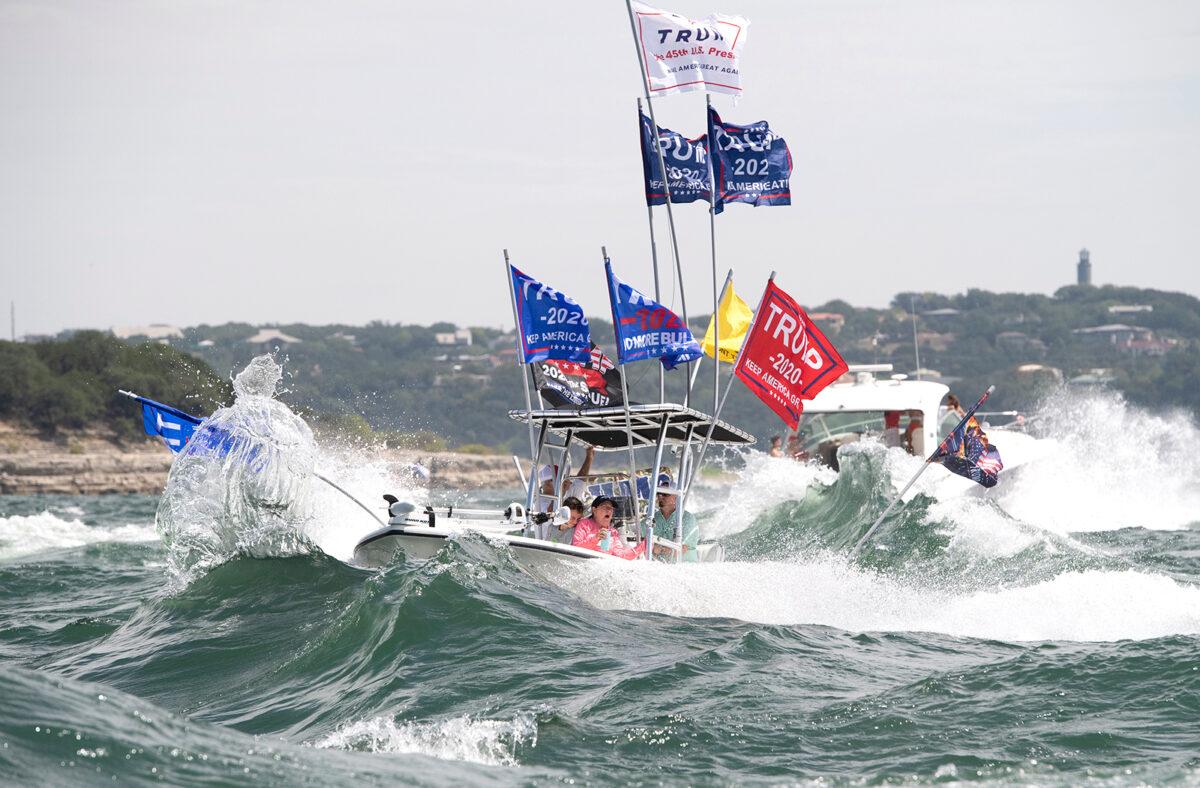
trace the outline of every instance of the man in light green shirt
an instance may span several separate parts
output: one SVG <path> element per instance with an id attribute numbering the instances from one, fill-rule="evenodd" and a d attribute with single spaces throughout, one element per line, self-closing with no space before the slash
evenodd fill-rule
<path id="1" fill-rule="evenodd" d="M 678 496 L 670 493 L 660 492 L 656 496 L 657 510 L 654 517 L 653 532 L 656 537 L 673 541 L 675 540 L 675 527 L 682 513 L 682 535 L 683 553 L 682 560 L 686 562 L 694 562 L 698 560 L 699 530 L 694 516 L 689 512 L 678 512 Z M 675 551 L 671 547 L 655 545 L 654 552 L 656 559 L 669 561 L 674 560 Z"/>

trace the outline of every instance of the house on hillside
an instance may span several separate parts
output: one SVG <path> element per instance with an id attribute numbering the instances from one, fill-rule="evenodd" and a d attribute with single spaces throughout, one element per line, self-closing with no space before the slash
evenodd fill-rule
<path id="1" fill-rule="evenodd" d="M 1018 365 L 1015 369 L 1015 374 L 1017 378 L 1028 380 L 1047 380 L 1054 383 L 1062 383 L 1064 379 L 1063 371 L 1056 367 L 1042 364 L 1032 363 Z"/>
<path id="2" fill-rule="evenodd" d="M 930 331 L 922 331 L 917 333 L 916 340 L 918 346 L 925 347 L 937 351 L 944 351 L 955 341 L 955 335 L 952 333 L 942 333 Z"/>
<path id="3" fill-rule="evenodd" d="M 937 382 L 949 385 L 958 382 L 960 378 L 945 375 L 938 370 L 922 367 L 908 373 L 908 379 Z"/>
<path id="4" fill-rule="evenodd" d="M 827 333 L 835 335 L 839 333 L 844 326 L 845 322 L 845 316 L 839 313 L 827 312 L 814 312 L 809 314 L 809 318 L 819 324 Z"/>
<path id="5" fill-rule="evenodd" d="M 1073 330 L 1073 334 L 1094 347 L 1109 346 L 1118 352 L 1136 356 L 1143 355 L 1162 356 L 1178 344 L 1177 340 L 1163 339 L 1157 338 L 1151 329 L 1123 324 L 1110 324 Z"/>
<path id="6" fill-rule="evenodd" d="M 302 340 L 287 334 L 277 329 L 271 328 L 262 328 L 258 332 L 243 341 L 247 344 L 258 346 L 262 346 L 268 349 L 275 347 L 284 347 L 288 345 L 301 344 Z"/>
<path id="7" fill-rule="evenodd" d="M 930 317 L 939 318 L 959 316 L 960 312 L 961 311 L 950 307 L 946 307 L 927 311 L 920 314 L 924 317 Z"/>
<path id="8" fill-rule="evenodd" d="M 1114 381 L 1115 377 L 1111 369 L 1103 368 L 1094 368 L 1083 371 L 1080 375 L 1073 377 L 1068 381 L 1069 385 L 1076 386 L 1087 387 L 1104 386 Z"/>
<path id="9" fill-rule="evenodd" d="M 1179 344 L 1179 340 L 1173 339 L 1152 338 L 1147 340 L 1133 340 L 1122 349 L 1134 356 L 1163 356 Z"/>
<path id="10" fill-rule="evenodd" d="M 435 333 L 434 337 L 437 344 L 450 346 L 461 345 L 468 346 L 472 345 L 472 335 L 469 328 L 459 328 L 452 332 L 443 332 Z"/>
<path id="11" fill-rule="evenodd" d="M 494 367 L 498 367 L 506 365 L 512 366 L 517 364 L 517 352 L 516 348 L 510 345 L 509 347 L 503 347 L 486 357 L 489 363 Z"/>
<path id="12" fill-rule="evenodd" d="M 1111 314 L 1117 315 L 1128 314 L 1149 313 L 1153 312 L 1153 305 L 1110 305 L 1107 310 Z"/>
<path id="13" fill-rule="evenodd" d="M 151 324 L 140 326 L 119 326 L 111 328 L 111 333 L 120 340 L 128 340 L 135 337 L 164 342 L 174 339 L 183 339 L 184 335 L 181 329 L 175 326 L 167 324 Z"/>
<path id="14" fill-rule="evenodd" d="M 1044 342 L 1036 338 L 1032 338 L 1023 332 L 1017 331 L 1005 331 L 996 335 L 994 340 L 997 348 L 1010 352 L 1030 354 L 1040 358 L 1045 355 L 1047 349 Z"/>
<path id="15" fill-rule="evenodd" d="M 1087 341 L 1102 344 L 1107 344 L 1119 347 L 1131 341 L 1152 339 L 1153 333 L 1150 329 L 1122 324 L 1107 324 L 1098 326 L 1074 329 L 1072 333 Z"/>

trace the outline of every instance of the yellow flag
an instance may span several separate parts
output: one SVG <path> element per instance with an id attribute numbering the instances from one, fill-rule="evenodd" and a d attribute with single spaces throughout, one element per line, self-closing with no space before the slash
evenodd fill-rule
<path id="1" fill-rule="evenodd" d="M 729 363 L 734 362 L 752 322 L 753 312 L 743 300 L 735 293 L 731 282 L 720 302 L 716 318 L 720 321 L 719 328 L 720 338 L 719 353 L 719 361 Z M 714 357 L 714 327 L 711 319 L 702 342 L 703 352 L 710 357 Z"/>

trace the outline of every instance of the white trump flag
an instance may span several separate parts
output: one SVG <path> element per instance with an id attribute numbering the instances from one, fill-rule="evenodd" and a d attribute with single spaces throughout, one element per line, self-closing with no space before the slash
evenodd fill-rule
<path id="1" fill-rule="evenodd" d="M 632 2 L 634 27 L 645 70 L 644 76 L 651 96 L 664 95 L 700 90 L 739 97 L 742 92 L 740 76 L 740 54 L 745 42 L 749 21 L 743 17 L 713 14 L 700 20 L 694 20 L 638 2 Z"/>

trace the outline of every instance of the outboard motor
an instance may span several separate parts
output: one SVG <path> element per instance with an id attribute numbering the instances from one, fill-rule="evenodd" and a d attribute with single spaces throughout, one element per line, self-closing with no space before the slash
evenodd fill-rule
<path id="1" fill-rule="evenodd" d="M 388 524 L 403 524 L 404 520 L 409 514 L 417 509 L 417 505 L 408 501 L 402 501 L 390 494 L 385 494 L 383 497 L 388 504 L 388 512 L 391 522 Z"/>

